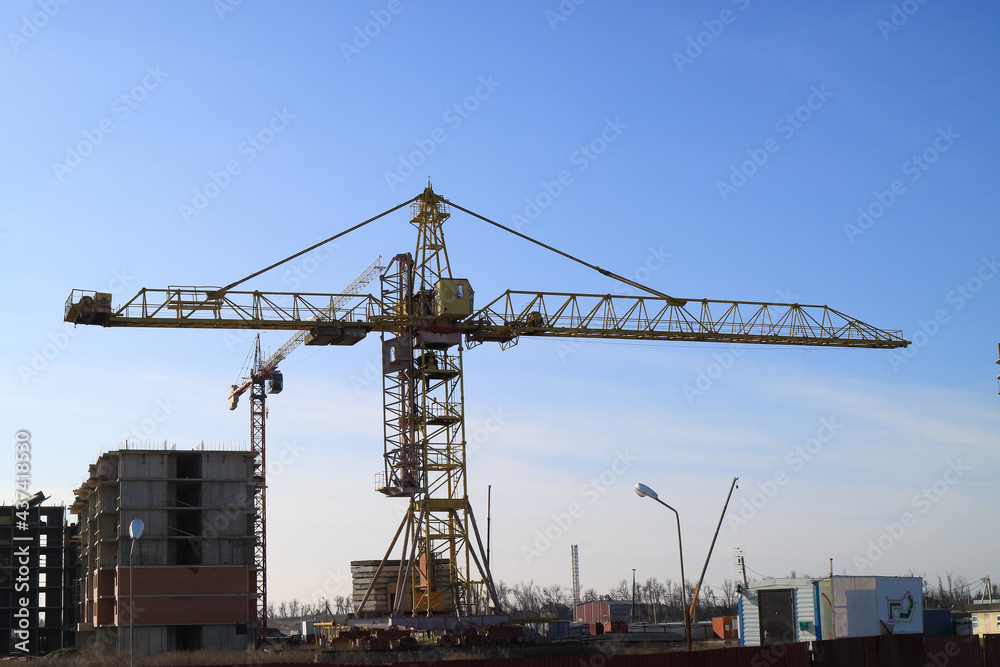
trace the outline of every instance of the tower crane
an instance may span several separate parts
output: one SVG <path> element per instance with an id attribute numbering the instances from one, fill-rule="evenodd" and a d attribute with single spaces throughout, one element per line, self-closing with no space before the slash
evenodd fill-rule
<path id="1" fill-rule="evenodd" d="M 235 410 L 240 396 L 250 390 L 251 450 L 254 455 L 255 481 L 254 506 L 254 563 L 256 575 L 256 600 L 260 641 L 266 641 L 267 637 L 266 498 L 266 456 L 265 425 L 266 415 L 265 402 L 267 394 L 277 394 L 283 390 L 283 377 L 277 366 L 295 349 L 306 340 L 308 331 L 303 330 L 294 335 L 265 360 L 261 353 L 259 333 L 256 338 L 249 369 L 245 375 L 241 371 L 241 382 L 230 386 L 228 397 L 229 410 Z M 317 315 L 316 320 L 336 319 L 336 309 L 364 288 L 385 268 L 380 255 L 345 289 L 343 295 L 331 301 L 330 306 Z"/>
<path id="2" fill-rule="evenodd" d="M 498 611 L 499 603 L 467 492 L 462 352 L 488 341 L 507 349 L 524 337 L 550 337 L 791 345 L 891 349 L 909 345 L 899 331 L 882 330 L 826 306 L 675 298 L 565 253 L 439 196 L 429 185 L 422 193 L 341 233 L 222 288 L 191 287 L 145 288 L 118 308 L 111 308 L 111 294 L 73 289 L 66 303 L 65 321 L 111 327 L 215 328 L 290 330 L 305 332 L 306 345 L 354 345 L 374 331 L 381 335 L 383 366 L 383 470 L 377 477 L 377 490 L 389 497 L 408 498 L 408 508 L 378 569 L 382 570 L 403 535 L 400 563 L 390 622 L 401 626 L 428 627 L 430 623 L 487 623 L 490 602 Z M 469 280 L 453 276 L 442 230 L 453 208 L 639 290 L 639 296 L 508 290 L 476 309 Z M 247 292 L 233 289 L 247 280 L 408 205 L 417 234 L 415 253 L 396 254 L 381 277 L 381 295 Z M 356 609 L 361 615 L 368 611 L 378 572 Z M 348 296 L 334 312 L 330 304 Z M 421 618 L 438 616 L 422 625 Z"/>

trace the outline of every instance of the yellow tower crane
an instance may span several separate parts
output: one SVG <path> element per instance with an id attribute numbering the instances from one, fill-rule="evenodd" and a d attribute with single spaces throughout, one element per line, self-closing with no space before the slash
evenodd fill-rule
<path id="1" fill-rule="evenodd" d="M 442 198 L 428 186 L 420 195 L 224 288 L 177 287 L 142 290 L 122 306 L 111 308 L 111 294 L 74 289 L 66 303 L 65 321 L 113 327 L 219 328 L 303 331 L 306 345 L 353 345 L 372 332 L 381 333 L 383 354 L 384 418 L 384 469 L 378 476 L 377 489 L 387 496 L 409 498 L 408 509 L 381 563 L 384 568 L 401 534 L 404 540 L 389 622 L 400 626 L 427 627 L 496 622 L 486 615 L 500 607 L 467 491 L 462 352 L 484 342 L 498 342 L 503 349 L 515 345 L 522 336 L 823 346 L 891 349 L 909 345 L 899 331 L 883 331 L 826 306 L 674 298 L 574 257 Z M 642 292 L 637 296 L 508 291 L 476 310 L 470 281 L 453 276 L 442 230 L 452 208 L 525 239 Z M 408 205 L 417 234 L 416 252 L 396 255 L 381 278 L 381 295 L 241 292 L 233 290 L 238 284 Z M 361 615 L 369 611 L 377 574 L 356 609 Z"/>

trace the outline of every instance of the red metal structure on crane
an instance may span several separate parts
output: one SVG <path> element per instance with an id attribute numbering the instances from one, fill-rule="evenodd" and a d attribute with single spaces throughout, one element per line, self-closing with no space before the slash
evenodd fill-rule
<path id="1" fill-rule="evenodd" d="M 230 386 L 228 397 L 229 410 L 235 410 L 240 396 L 250 391 L 250 443 L 255 466 L 254 562 L 256 574 L 256 596 L 260 641 L 266 641 L 268 634 L 267 617 L 266 512 L 266 447 L 265 424 L 267 413 L 265 402 L 267 395 L 280 393 L 283 388 L 283 376 L 277 367 L 290 353 L 307 340 L 308 331 L 302 331 L 294 335 L 265 360 L 261 352 L 259 333 L 256 338 L 248 365 L 240 375 L 240 382 Z M 336 319 L 336 309 L 367 286 L 384 268 L 381 255 L 367 267 L 317 319 Z"/>

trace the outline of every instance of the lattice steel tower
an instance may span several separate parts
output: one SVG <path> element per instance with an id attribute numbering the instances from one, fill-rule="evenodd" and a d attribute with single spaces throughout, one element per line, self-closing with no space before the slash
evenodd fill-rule
<path id="1" fill-rule="evenodd" d="M 396 255 L 383 278 L 382 299 L 388 319 L 398 318 L 398 326 L 383 334 L 383 357 L 385 469 L 379 477 L 378 490 L 388 496 L 410 497 L 409 507 L 389 550 L 404 530 L 403 554 L 392 612 L 398 614 L 409 609 L 414 613 L 450 612 L 465 615 L 488 613 L 489 600 L 499 606 L 467 492 L 464 405 L 462 373 L 462 320 L 473 312 L 473 292 L 467 280 L 452 277 L 441 226 L 450 215 L 446 203 L 428 187 L 411 205 L 411 223 L 417 227 L 418 236 L 415 254 Z"/>

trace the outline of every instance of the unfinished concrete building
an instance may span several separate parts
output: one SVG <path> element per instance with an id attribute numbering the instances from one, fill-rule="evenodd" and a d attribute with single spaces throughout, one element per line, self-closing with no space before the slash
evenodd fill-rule
<path id="1" fill-rule="evenodd" d="M 130 632 L 129 607 L 135 609 L 132 619 L 135 653 L 153 655 L 174 650 L 241 650 L 254 647 L 256 632 L 256 570 L 254 564 L 254 493 L 257 485 L 252 451 L 189 451 L 124 449 L 104 454 L 90 468 L 89 478 L 78 490 L 71 511 L 79 515 L 81 539 L 80 605 L 77 645 L 128 651 Z M 144 521 L 144 533 L 135 541 L 130 564 L 129 524 L 135 519 Z"/>
<path id="2" fill-rule="evenodd" d="M 37 492 L 28 502 L 27 508 L 19 508 L 15 505 L 0 505 L 0 655 L 42 654 L 74 646 L 76 602 L 73 585 L 77 575 L 77 561 L 76 525 L 67 523 L 66 506 L 42 506 L 45 496 Z"/>

